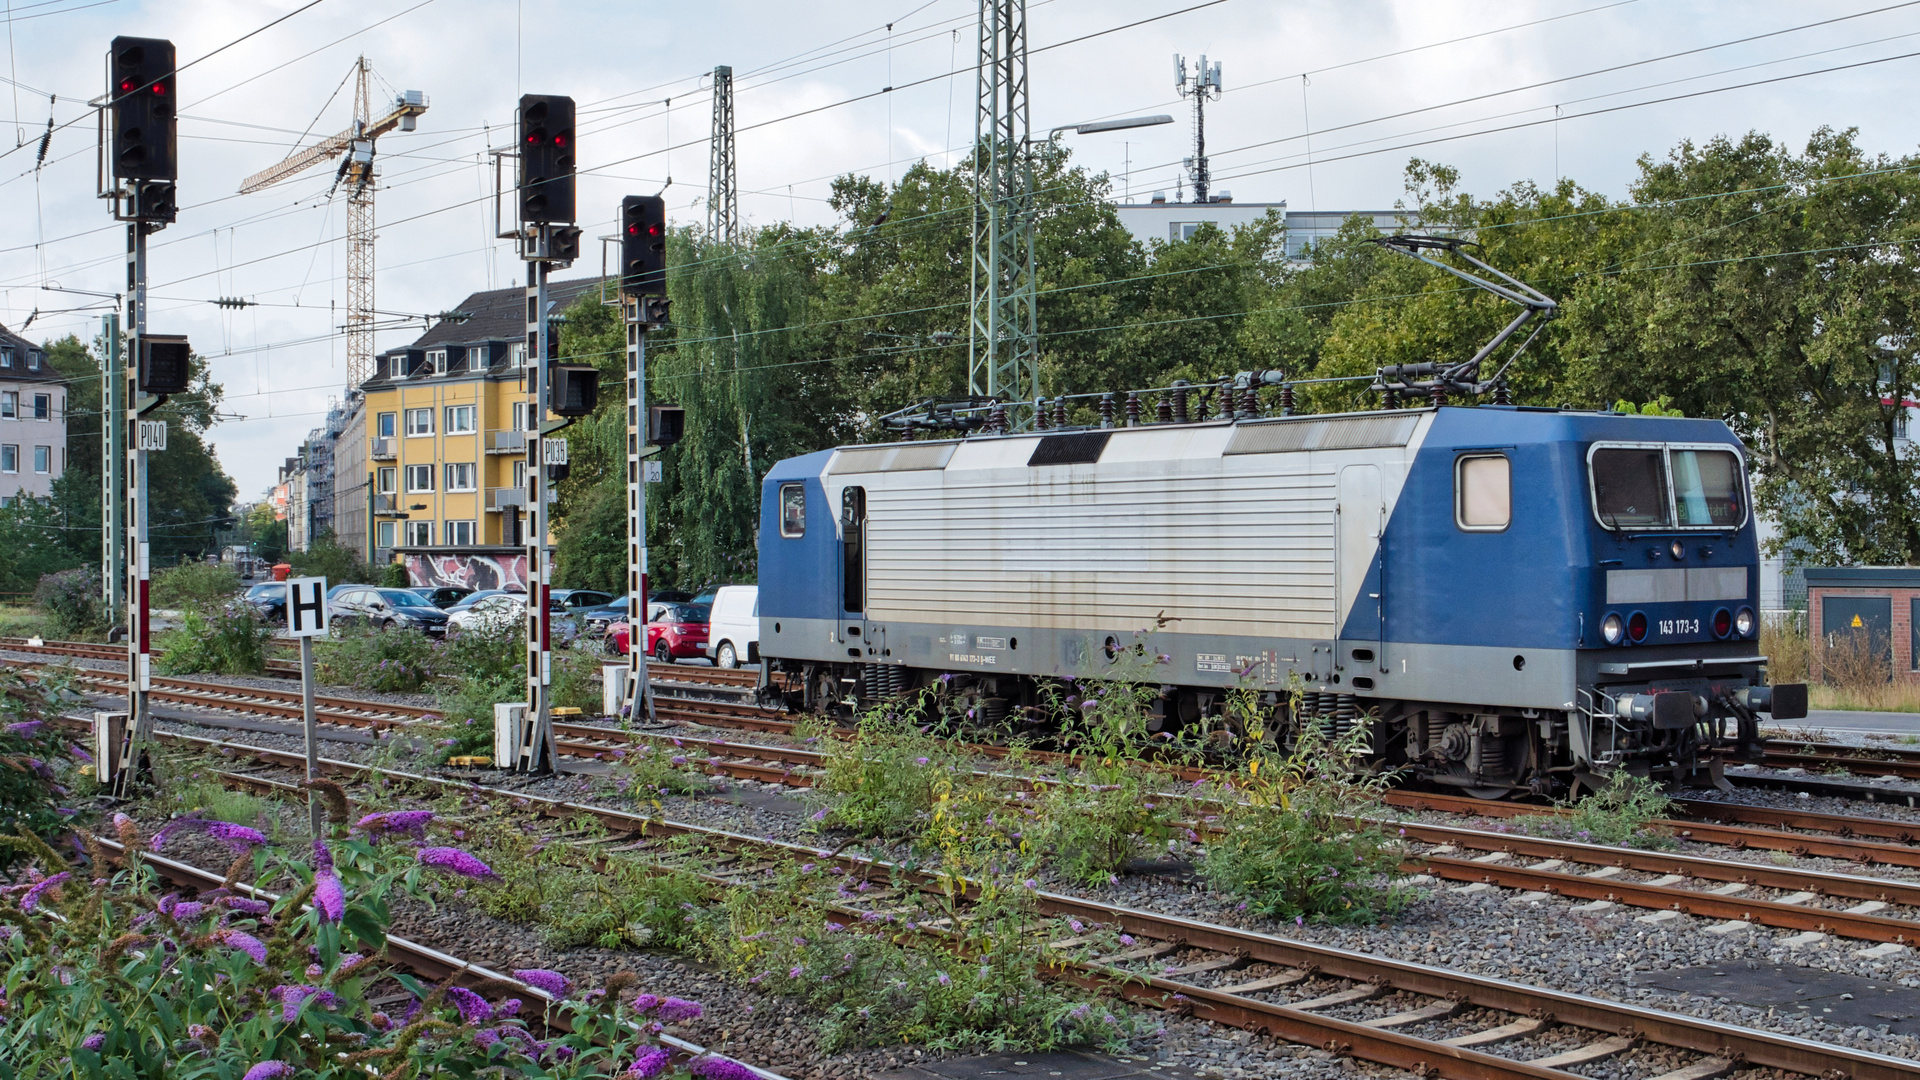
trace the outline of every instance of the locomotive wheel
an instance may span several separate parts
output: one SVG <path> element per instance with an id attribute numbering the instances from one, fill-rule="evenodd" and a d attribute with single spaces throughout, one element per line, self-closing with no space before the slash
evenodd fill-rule
<path id="1" fill-rule="evenodd" d="M 1494 801 L 1506 798 L 1518 789 L 1508 786 L 1485 786 L 1481 787 L 1468 787 L 1463 789 L 1466 793 L 1475 798 L 1487 801 Z"/>

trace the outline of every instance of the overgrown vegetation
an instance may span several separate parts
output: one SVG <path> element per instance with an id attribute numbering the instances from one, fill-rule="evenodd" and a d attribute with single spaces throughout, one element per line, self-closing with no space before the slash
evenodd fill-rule
<path id="1" fill-rule="evenodd" d="M 377 692 L 415 692 L 429 686 L 448 666 L 449 645 L 443 640 L 432 638 L 418 630 L 404 627 L 377 627 L 359 624 L 334 626 L 332 638 L 317 639 L 315 649 L 316 673 L 323 683 Z"/>
<path id="2" fill-rule="evenodd" d="M 35 589 L 35 602 L 51 621 L 52 629 L 62 638 L 82 640 L 98 640 L 106 631 L 106 616 L 99 573 L 94 567 L 85 566 L 43 576 Z"/>
<path id="3" fill-rule="evenodd" d="M 1208 843 L 1198 870 L 1214 890 L 1241 899 L 1252 913 L 1285 922 L 1367 923 L 1396 914 L 1414 898 L 1413 890 L 1399 883 L 1403 846 L 1378 817 L 1391 776 L 1366 769 L 1370 731 L 1362 725 L 1331 739 L 1316 725 L 1303 726 L 1290 749 L 1266 748 L 1255 717 L 1252 744 L 1258 747 L 1219 790 L 1218 834 Z"/>
<path id="4" fill-rule="evenodd" d="M 1672 815 L 1672 801 L 1655 781 L 1619 770 L 1610 775 L 1607 785 L 1576 800 L 1557 804 L 1563 813 L 1554 815 L 1525 815 L 1513 820 L 1513 826 L 1531 834 L 1596 844 L 1642 848 L 1673 847 L 1672 837 L 1649 826 Z"/>
<path id="5" fill-rule="evenodd" d="M 824 773 L 803 796 L 820 811 L 818 821 L 861 837 L 906 837 L 923 831 L 930 821 L 937 792 L 968 771 L 949 740 L 930 733 L 928 711 L 930 695 L 922 694 L 912 701 L 884 703 L 863 713 L 851 738 L 825 740 L 818 745 L 825 759 Z"/>
<path id="6" fill-rule="evenodd" d="M 272 628 L 262 621 L 251 607 L 236 598 L 204 609 L 190 607 L 182 611 L 180 625 L 156 636 L 158 651 L 154 666 L 164 674 L 211 673 L 233 675 L 255 675 L 265 670 L 268 644 L 273 638 Z"/>
<path id="7" fill-rule="evenodd" d="M 47 667 L 30 680 L 19 667 L 0 666 L 0 835 L 26 832 L 50 841 L 68 825 L 73 811 L 62 809 L 73 786 L 92 783 L 75 775 L 77 762 L 70 743 L 54 724 L 61 711 L 81 699 L 74 689 L 75 668 Z M 14 849 L 0 847 L 0 870 L 6 870 L 16 857 Z"/>
<path id="8" fill-rule="evenodd" d="M 1113 882 L 1132 859 L 1171 837 L 1181 806 L 1167 796 L 1180 782 L 1157 764 L 1167 745 L 1153 736 L 1148 725 L 1159 697 L 1158 680 L 1139 679 L 1120 682 L 1077 681 L 1068 685 L 1053 704 L 1060 717 L 1060 745 L 1078 755 L 1078 767 L 1049 782 L 1036 783 L 1032 804 L 1021 811 L 1031 823 L 1022 841 L 1045 853 L 1055 874 L 1086 886 Z"/>
<path id="9" fill-rule="evenodd" d="M 159 570 L 151 577 L 150 594 L 152 606 L 158 608 L 211 610 L 234 598 L 240 589 L 240 577 L 231 567 L 199 561 L 190 561 L 177 566 Z"/>
<path id="10" fill-rule="evenodd" d="M 1920 712 L 1920 684 L 1892 670 L 1885 637 L 1860 634 L 1836 635 L 1831 644 L 1807 632 L 1803 613 L 1792 613 L 1787 620 L 1768 619 L 1762 627 L 1758 651 L 1769 658 L 1768 671 L 1772 683 L 1808 682 L 1810 708 L 1902 712 Z M 1823 679 L 1816 681 L 1810 675 L 1815 649 L 1819 649 Z"/>
<path id="11" fill-rule="evenodd" d="M 438 706 L 450 731 L 451 743 L 444 747 L 447 757 L 489 752 L 493 744 L 493 708 L 496 703 L 526 700 L 526 655 L 518 624 L 494 627 L 476 626 L 449 638 L 434 654 Z M 552 655 L 552 705 L 597 711 L 600 697 L 591 677 L 598 671 L 598 660 L 581 650 L 556 650 Z"/>

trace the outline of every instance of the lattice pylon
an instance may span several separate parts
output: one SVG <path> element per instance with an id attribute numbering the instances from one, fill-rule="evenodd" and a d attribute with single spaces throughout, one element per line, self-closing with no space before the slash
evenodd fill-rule
<path id="1" fill-rule="evenodd" d="M 374 273 L 375 263 L 374 210 L 374 189 L 370 179 L 364 186 L 356 186 L 348 195 L 348 244 L 346 333 L 349 389 L 358 387 L 374 374 Z"/>
<path id="2" fill-rule="evenodd" d="M 1033 179 L 1029 146 L 1030 129 L 1025 0 L 981 0 L 978 42 L 972 279 L 969 343 L 971 393 L 1030 403 L 1038 394 L 1033 221 Z M 1016 424 L 1028 418 L 1025 413 L 1015 412 Z"/>
<path id="3" fill-rule="evenodd" d="M 734 128 L 732 67 L 723 65 L 713 70 L 713 113 L 711 143 L 709 188 L 707 200 L 707 224 L 709 237 L 716 242 L 730 244 L 737 242 L 739 215 Z"/>

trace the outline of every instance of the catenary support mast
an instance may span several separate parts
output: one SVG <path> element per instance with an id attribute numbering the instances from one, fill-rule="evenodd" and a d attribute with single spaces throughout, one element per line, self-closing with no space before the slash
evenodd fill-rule
<path id="1" fill-rule="evenodd" d="M 976 134 L 974 153 L 974 206 L 969 344 L 969 392 L 1031 405 L 1037 396 L 1037 331 L 1034 282 L 1033 181 L 1029 151 L 1029 94 L 1025 0 L 981 0 L 978 33 Z M 1010 410 L 1016 425 L 1031 421 L 1031 409 Z"/>

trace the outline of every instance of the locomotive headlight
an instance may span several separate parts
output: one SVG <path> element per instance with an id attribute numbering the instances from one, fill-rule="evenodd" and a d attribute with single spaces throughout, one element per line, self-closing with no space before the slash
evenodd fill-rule
<path id="1" fill-rule="evenodd" d="M 1755 616 L 1752 609 L 1743 607 L 1736 614 L 1734 619 L 1735 627 L 1741 637 L 1750 637 L 1755 631 Z"/>
<path id="2" fill-rule="evenodd" d="M 1610 645 L 1619 645 L 1624 637 L 1624 624 L 1621 616 L 1616 613 L 1609 613 L 1604 618 L 1601 629 L 1605 642 Z"/>

